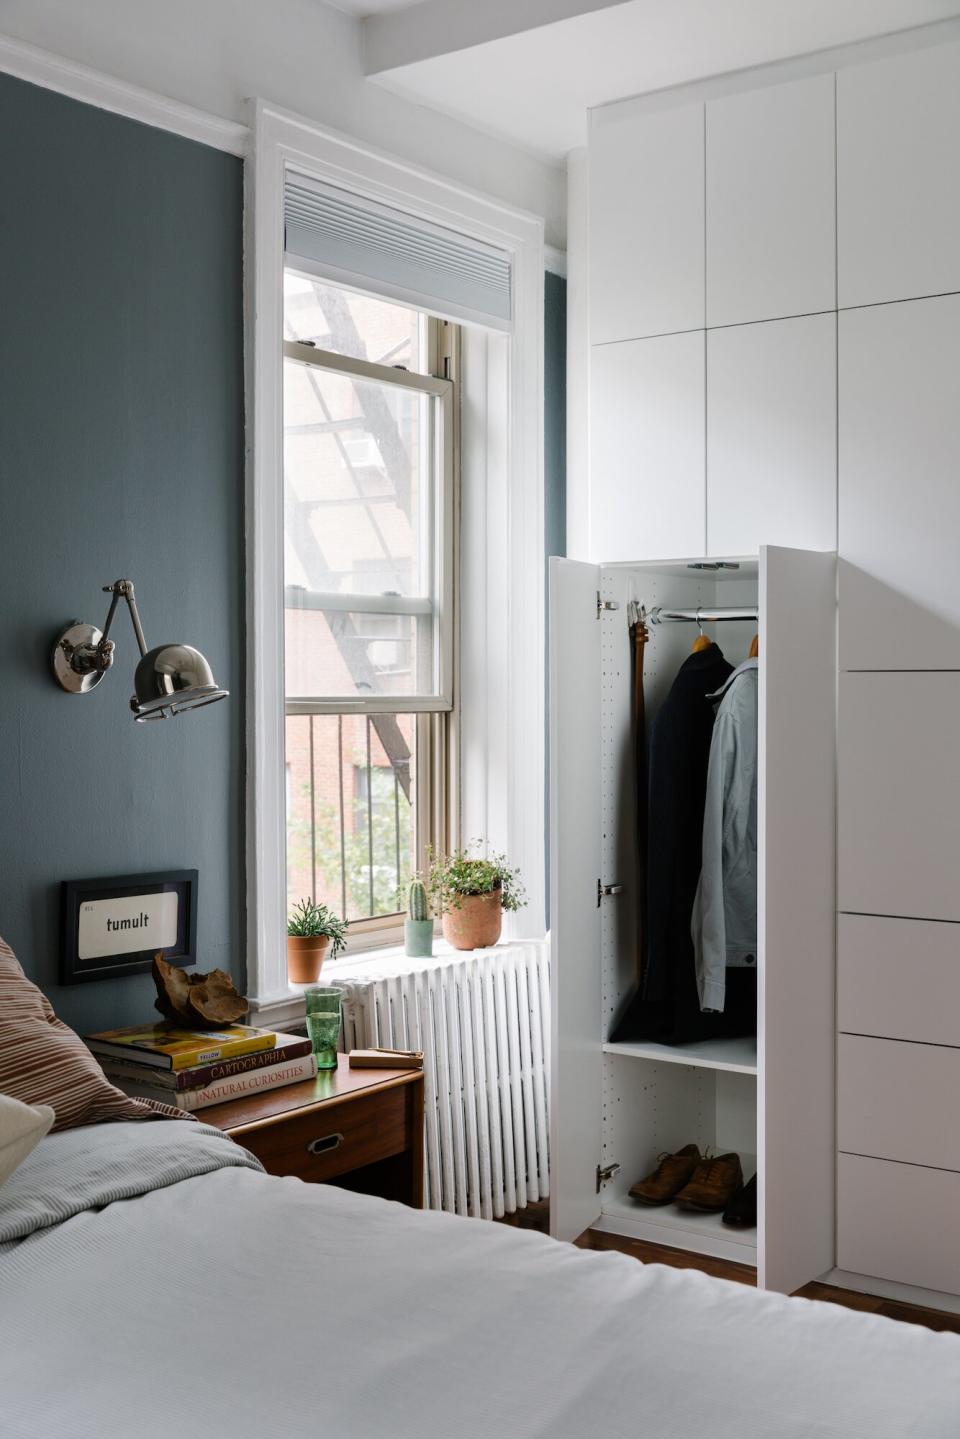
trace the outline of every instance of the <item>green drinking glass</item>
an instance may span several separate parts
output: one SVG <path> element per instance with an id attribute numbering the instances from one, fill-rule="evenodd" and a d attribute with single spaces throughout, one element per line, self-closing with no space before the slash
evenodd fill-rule
<path id="1" fill-rule="evenodd" d="M 307 1033 L 311 1041 L 313 1052 L 320 1070 L 336 1070 L 338 1063 L 338 1044 L 340 1028 L 342 990 L 338 988 L 314 986 L 306 989 L 305 993 Z"/>

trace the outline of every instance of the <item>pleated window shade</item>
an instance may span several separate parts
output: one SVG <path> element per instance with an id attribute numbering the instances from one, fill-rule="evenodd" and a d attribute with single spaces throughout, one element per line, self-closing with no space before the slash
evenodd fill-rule
<path id="1" fill-rule="evenodd" d="M 512 318 L 512 277 L 510 253 L 380 203 L 364 199 L 333 186 L 291 173 L 285 182 L 285 248 L 289 261 L 305 260 L 322 266 L 331 279 L 340 279 L 428 312 L 479 323 L 501 330 L 510 330 Z"/>

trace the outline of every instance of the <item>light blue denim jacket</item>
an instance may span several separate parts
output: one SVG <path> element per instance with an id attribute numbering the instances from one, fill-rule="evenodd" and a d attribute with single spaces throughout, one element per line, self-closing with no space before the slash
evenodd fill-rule
<path id="1" fill-rule="evenodd" d="M 739 666 L 712 699 L 720 699 L 711 741 L 704 818 L 701 874 L 694 903 L 691 926 L 701 1010 L 722 1012 L 725 1004 L 725 968 L 755 966 L 757 951 L 757 780 L 758 758 L 758 660 L 754 658 Z"/>

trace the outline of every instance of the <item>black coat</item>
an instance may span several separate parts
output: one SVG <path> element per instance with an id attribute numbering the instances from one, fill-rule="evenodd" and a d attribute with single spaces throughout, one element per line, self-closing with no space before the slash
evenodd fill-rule
<path id="1" fill-rule="evenodd" d="M 661 1038 L 680 1042 L 753 1028 L 754 1015 L 744 1015 L 743 1006 L 732 994 L 733 1006 L 725 1015 L 701 1015 L 697 992 L 694 953 L 690 929 L 692 909 L 701 868 L 703 818 L 709 757 L 715 710 L 710 698 L 734 670 L 715 643 L 687 657 L 652 722 L 649 737 L 647 880 L 644 926 L 645 943 L 642 985 L 614 1032 L 614 1039 Z"/>

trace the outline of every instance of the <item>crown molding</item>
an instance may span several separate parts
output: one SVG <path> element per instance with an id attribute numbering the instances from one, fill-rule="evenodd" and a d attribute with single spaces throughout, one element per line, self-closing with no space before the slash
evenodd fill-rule
<path id="1" fill-rule="evenodd" d="M 249 134 L 247 125 L 221 118 L 38 48 L 0 35 L 0 71 L 96 107 L 241 157 L 247 153 Z"/>
<path id="2" fill-rule="evenodd" d="M 565 278 L 567 274 L 567 257 L 566 252 L 550 245 L 544 244 L 544 261 L 546 270 L 557 275 Z"/>

